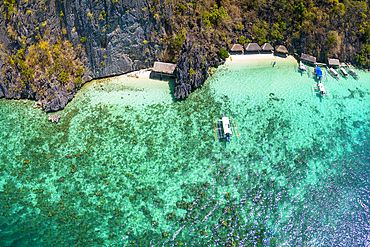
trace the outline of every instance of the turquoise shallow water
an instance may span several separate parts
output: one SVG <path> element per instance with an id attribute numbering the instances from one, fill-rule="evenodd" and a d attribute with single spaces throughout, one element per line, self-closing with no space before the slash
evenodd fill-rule
<path id="1" fill-rule="evenodd" d="M 301 74 L 296 71 L 296 62 L 289 60 L 279 60 L 274 69 L 270 61 L 233 63 L 219 67 L 202 88 L 198 90 L 185 101 L 176 102 L 171 95 L 171 83 L 164 81 L 143 80 L 121 77 L 88 83 L 62 112 L 59 124 L 47 122 L 48 115 L 32 107 L 33 102 L 24 103 L 14 100 L 0 100 L 0 242 L 2 246 L 201 246 L 358 246 L 369 244 L 369 162 L 370 74 L 357 70 L 361 79 L 343 78 L 337 80 L 327 75 L 324 82 L 331 96 L 324 99 L 312 94 L 311 85 L 316 82 L 309 73 Z M 214 140 L 213 120 L 222 117 L 222 112 L 236 119 L 241 138 L 233 138 L 230 144 Z"/>

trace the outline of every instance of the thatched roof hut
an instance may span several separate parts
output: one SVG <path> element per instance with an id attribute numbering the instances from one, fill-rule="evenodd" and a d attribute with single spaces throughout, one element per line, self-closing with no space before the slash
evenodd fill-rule
<path id="1" fill-rule="evenodd" d="M 261 48 L 263 51 L 273 51 L 274 49 L 270 43 L 266 43 L 262 45 Z"/>
<path id="2" fill-rule="evenodd" d="M 244 46 L 245 50 L 248 52 L 258 52 L 262 50 L 260 46 L 256 43 L 246 43 Z"/>
<path id="3" fill-rule="evenodd" d="M 340 61 L 338 59 L 328 58 L 328 65 L 331 66 L 339 66 L 340 65 Z"/>
<path id="4" fill-rule="evenodd" d="M 160 62 L 154 62 L 154 65 L 152 71 L 156 72 L 157 73 L 171 74 L 171 75 L 173 74 L 175 70 L 177 65 L 176 64 Z"/>
<path id="5" fill-rule="evenodd" d="M 288 54 L 289 53 L 287 49 L 284 45 L 280 45 L 276 47 L 275 50 L 276 52 L 281 53 Z"/>
<path id="6" fill-rule="evenodd" d="M 312 56 L 307 54 L 301 53 L 301 60 L 302 60 L 309 63 L 315 64 L 316 62 L 316 57 Z"/>
<path id="7" fill-rule="evenodd" d="M 244 50 L 243 46 L 240 44 L 232 44 L 231 49 L 230 47 L 230 51 L 235 52 L 243 52 Z"/>

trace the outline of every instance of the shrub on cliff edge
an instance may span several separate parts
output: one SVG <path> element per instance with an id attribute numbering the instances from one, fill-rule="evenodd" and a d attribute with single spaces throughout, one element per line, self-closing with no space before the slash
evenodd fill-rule
<path id="1" fill-rule="evenodd" d="M 21 43 L 23 47 L 14 54 L 8 50 L 6 50 L 4 46 L 0 46 L 0 57 L 6 64 L 14 69 L 19 68 L 22 83 L 23 82 L 29 82 L 31 86 L 37 79 L 42 78 L 49 81 L 53 78 L 57 78 L 63 84 L 73 81 L 77 86 L 81 86 L 83 83 L 84 68 L 81 59 L 83 55 L 84 51 L 81 44 L 75 47 L 67 40 L 62 40 L 59 36 L 58 38 L 51 36 L 49 30 L 47 30 L 43 38 L 31 45 L 27 46 L 25 41 Z"/>
<path id="2" fill-rule="evenodd" d="M 219 56 L 224 60 L 229 57 L 229 55 L 228 51 L 222 48 L 219 50 Z"/>
<path id="3" fill-rule="evenodd" d="M 240 36 L 238 39 L 238 43 L 242 45 L 244 45 L 246 42 L 246 37 L 244 36 Z"/>

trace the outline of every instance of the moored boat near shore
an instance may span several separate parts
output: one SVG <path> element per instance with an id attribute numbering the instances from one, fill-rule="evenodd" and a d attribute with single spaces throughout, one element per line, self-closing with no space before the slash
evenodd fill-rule
<path id="1" fill-rule="evenodd" d="M 340 67 L 340 71 L 343 76 L 346 77 L 348 76 L 348 74 L 346 70 L 342 67 Z"/>
<path id="2" fill-rule="evenodd" d="M 317 84 L 313 84 L 312 87 L 312 89 L 313 95 L 318 94 L 322 96 L 322 98 L 325 98 L 325 95 L 329 95 L 327 90 L 321 81 L 321 79 Z"/>
<path id="3" fill-rule="evenodd" d="M 339 76 L 337 72 L 332 68 L 327 67 L 327 68 L 330 73 L 334 78 L 339 79 Z"/>
<path id="4" fill-rule="evenodd" d="M 320 82 L 323 76 L 323 73 L 320 67 L 316 65 L 315 70 L 316 77 Z"/>
<path id="5" fill-rule="evenodd" d="M 306 70 L 306 68 L 303 62 L 301 60 L 300 62 L 299 69 L 301 72 L 305 72 Z"/>
<path id="6" fill-rule="evenodd" d="M 355 69 L 350 68 L 349 71 L 349 73 L 353 78 L 358 79 L 358 75 L 357 74 L 354 70 Z"/>

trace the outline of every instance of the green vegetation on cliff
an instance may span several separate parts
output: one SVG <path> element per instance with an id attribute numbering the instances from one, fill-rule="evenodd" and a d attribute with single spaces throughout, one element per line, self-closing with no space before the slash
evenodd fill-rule
<path id="1" fill-rule="evenodd" d="M 21 77 L 19 78 L 21 81 L 22 87 L 25 87 L 26 83 L 36 91 L 36 87 L 32 84 L 35 80 L 44 79 L 49 82 L 52 79 L 57 79 L 63 86 L 73 81 L 77 87 L 80 87 L 83 83 L 82 77 L 84 73 L 84 69 L 81 61 L 79 58 L 84 51 L 82 46 L 73 47 L 71 43 L 67 40 L 62 40 L 60 37 L 56 38 L 50 35 L 48 29 L 43 37 L 39 34 L 36 41 L 31 45 L 26 45 L 26 39 L 24 36 L 20 42 L 21 47 L 16 54 L 13 54 L 2 47 L 0 47 L 0 52 L 3 62 L 15 70 L 19 69 Z M 39 93 L 43 94 L 42 89 Z"/>
<path id="2" fill-rule="evenodd" d="M 344 61 L 350 61 L 363 66 L 370 66 L 370 53 L 367 47 L 370 43 L 370 13 L 368 1 L 308 0 L 288 0 L 278 1 L 266 0 L 262 1 L 250 0 L 203 0 L 190 2 L 183 0 L 175 0 L 175 13 L 172 18 L 174 28 L 172 33 L 185 28 L 189 36 L 193 35 L 202 40 L 204 45 L 222 47 L 226 48 L 230 43 L 242 43 L 252 41 L 261 45 L 266 42 L 270 42 L 274 45 L 285 44 L 291 52 L 305 52 L 313 55 L 324 61 L 329 57 L 337 57 Z"/>
<path id="3" fill-rule="evenodd" d="M 222 48 L 219 50 L 219 55 L 222 59 L 226 60 L 225 59 L 229 57 L 229 55 L 227 51 L 228 50 L 226 50 Z"/>

